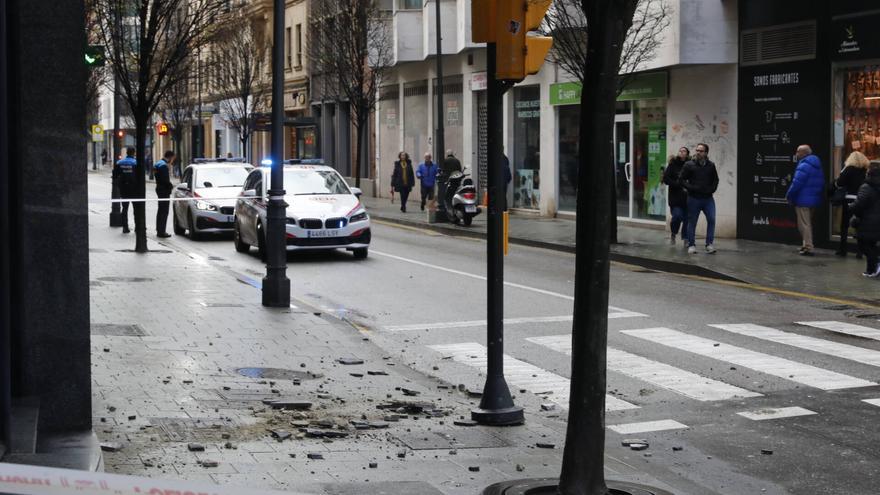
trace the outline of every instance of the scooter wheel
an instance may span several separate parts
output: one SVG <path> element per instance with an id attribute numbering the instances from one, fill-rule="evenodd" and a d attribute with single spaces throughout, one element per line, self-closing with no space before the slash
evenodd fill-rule
<path id="1" fill-rule="evenodd" d="M 473 217 L 469 215 L 466 215 L 463 219 L 463 224 L 466 226 L 471 226 L 473 218 Z"/>

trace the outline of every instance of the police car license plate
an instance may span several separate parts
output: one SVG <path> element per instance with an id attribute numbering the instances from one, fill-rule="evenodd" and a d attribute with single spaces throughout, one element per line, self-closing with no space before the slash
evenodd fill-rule
<path id="1" fill-rule="evenodd" d="M 230 215 L 229 214 L 226 218 L 226 222 L 229 223 L 235 222 L 234 221 L 234 216 Z"/>
<path id="2" fill-rule="evenodd" d="M 339 230 L 308 230 L 308 237 L 311 238 L 338 237 L 339 235 Z"/>
<path id="3" fill-rule="evenodd" d="M 472 213 L 476 212 L 476 208 L 477 209 L 475 205 L 466 205 L 465 207 L 465 211 L 468 213 Z"/>

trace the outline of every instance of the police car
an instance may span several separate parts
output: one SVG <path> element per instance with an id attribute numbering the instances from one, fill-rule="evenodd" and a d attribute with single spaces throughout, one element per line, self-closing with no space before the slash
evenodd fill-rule
<path id="1" fill-rule="evenodd" d="M 287 160 L 283 170 L 287 218 L 286 223 L 286 247 L 287 251 L 306 250 L 325 250 L 342 248 L 353 252 L 354 258 L 363 259 L 367 257 L 371 236 L 369 216 L 359 198 L 361 191 L 356 188 L 350 188 L 336 170 L 323 164 L 323 160 Z M 265 260 L 265 232 L 271 167 L 258 167 L 248 175 L 235 206 L 234 227 L 234 237 L 235 249 L 239 252 L 248 252 L 251 246 L 256 247 Z"/>
<path id="2" fill-rule="evenodd" d="M 172 197 L 179 200 L 173 202 L 173 230 L 176 235 L 183 235 L 187 230 L 192 239 L 196 239 L 203 233 L 232 233 L 234 215 L 235 199 L 253 166 L 245 162 L 244 158 L 219 158 L 217 159 L 198 159 L 184 170 L 181 182 L 174 190 Z"/>

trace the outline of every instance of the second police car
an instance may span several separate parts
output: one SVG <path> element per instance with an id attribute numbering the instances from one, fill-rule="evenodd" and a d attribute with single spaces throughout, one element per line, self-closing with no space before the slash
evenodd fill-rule
<path id="1" fill-rule="evenodd" d="M 367 257 L 371 237 L 369 216 L 359 198 L 361 191 L 356 188 L 350 188 L 337 171 L 318 160 L 304 160 L 300 162 L 294 160 L 284 166 L 284 188 L 286 192 L 284 199 L 287 204 L 286 245 L 288 251 L 342 249 L 352 251 L 355 258 L 362 259 Z M 257 248 L 261 257 L 265 258 L 265 232 L 271 167 L 260 167 L 252 171 L 247 178 L 235 206 L 234 227 L 234 240 L 236 251 L 247 253 L 252 245 Z"/>
<path id="2" fill-rule="evenodd" d="M 249 172 L 253 167 L 242 158 L 217 159 L 197 159 L 183 171 L 181 182 L 174 190 L 173 197 L 179 200 L 173 202 L 172 220 L 174 233 L 179 236 L 188 231 L 191 238 L 196 239 L 203 233 L 227 233 L 232 230 L 235 198 L 239 192 Z"/>

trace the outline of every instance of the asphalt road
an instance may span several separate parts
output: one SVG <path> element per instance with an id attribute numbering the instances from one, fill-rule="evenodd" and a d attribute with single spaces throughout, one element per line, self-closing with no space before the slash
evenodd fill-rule
<path id="1" fill-rule="evenodd" d="M 857 318 L 858 312 L 805 297 L 791 297 L 614 264 L 611 273 L 607 433 L 607 446 L 618 446 L 623 437 L 649 439 L 653 455 L 630 457 L 636 467 L 687 493 L 719 493 L 874 494 L 880 481 L 880 438 L 873 424 L 880 412 L 880 325 L 877 318 Z M 403 356 L 413 369 L 474 390 L 482 389 L 481 368 L 485 342 L 485 242 L 376 223 L 369 258 L 359 262 L 346 252 L 292 254 L 287 258 L 293 298 L 346 319 L 388 353 Z M 544 413 L 548 422 L 563 423 L 567 401 L 574 265 L 574 255 L 513 245 L 505 261 L 505 347 L 508 381 L 518 404 L 537 412 L 542 404 L 555 404 L 555 409 Z M 177 236 L 163 242 L 258 281 L 266 271 L 255 254 L 236 254 L 230 238 L 211 238 L 197 242 Z M 838 322 L 806 325 L 795 322 Z"/>

